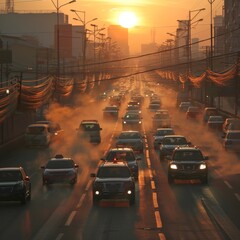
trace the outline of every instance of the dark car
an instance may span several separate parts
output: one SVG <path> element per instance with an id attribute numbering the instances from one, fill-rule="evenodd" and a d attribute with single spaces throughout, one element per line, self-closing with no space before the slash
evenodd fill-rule
<path id="1" fill-rule="evenodd" d="M 102 158 L 100 159 L 108 162 L 112 162 L 114 160 L 121 161 L 125 161 L 128 165 L 133 174 L 134 178 L 137 179 L 138 179 L 139 173 L 138 161 L 142 159 L 141 158 L 136 156 L 134 152 L 131 148 L 113 148 L 109 149 L 105 156 Z"/>
<path id="2" fill-rule="evenodd" d="M 166 110 L 160 110 L 156 112 L 152 118 L 152 124 L 154 129 L 158 128 L 169 127 L 171 126 L 171 119 L 168 111 Z"/>
<path id="3" fill-rule="evenodd" d="M 135 181 L 132 175 L 131 171 L 128 166 L 125 162 L 114 161 L 112 162 L 106 162 L 99 166 L 98 169 L 97 174 L 93 173 L 90 176 L 95 178 L 93 182 L 92 188 L 93 202 L 94 205 L 98 204 L 102 199 L 121 199 L 128 200 L 131 205 L 135 203 Z"/>
<path id="4" fill-rule="evenodd" d="M 240 130 L 229 130 L 224 134 L 223 139 L 223 146 L 226 151 L 230 151 L 229 150 L 236 152 L 240 152 Z"/>
<path id="5" fill-rule="evenodd" d="M 190 106 L 190 108 L 189 106 L 186 112 L 186 118 L 189 119 L 198 119 L 200 117 L 201 113 L 201 111 L 199 107 L 194 106 Z"/>
<path id="6" fill-rule="evenodd" d="M 202 117 L 203 123 L 207 123 L 210 116 L 215 116 L 219 115 L 217 108 L 213 107 L 206 107 L 203 112 L 203 116 Z"/>
<path id="7" fill-rule="evenodd" d="M 97 144 L 101 142 L 101 135 L 100 133 L 102 129 L 99 124 L 98 120 L 82 120 L 80 124 L 79 128 L 75 129 L 78 131 L 78 136 L 82 139 L 84 139 L 90 142 L 91 143 L 97 143 Z"/>
<path id="8" fill-rule="evenodd" d="M 116 138 L 116 142 L 115 144 L 117 148 L 126 147 L 132 148 L 135 151 L 133 152 L 143 153 L 144 149 L 144 138 L 140 132 L 138 131 L 134 131 L 128 130 L 130 131 L 122 131 Z"/>
<path id="9" fill-rule="evenodd" d="M 78 165 L 72 160 L 74 159 L 62 157 L 64 156 L 60 154 L 55 156 L 55 157 L 50 159 L 46 165 L 41 167 L 43 170 L 42 175 L 42 179 L 43 185 L 48 185 L 54 183 L 69 183 L 72 185 L 76 183 L 78 178 Z"/>
<path id="10" fill-rule="evenodd" d="M 223 117 L 219 115 L 215 116 L 209 116 L 207 123 L 207 125 L 208 129 L 215 130 L 220 130 L 218 131 L 222 130 L 222 128 L 224 121 Z"/>
<path id="11" fill-rule="evenodd" d="M 142 118 L 140 114 L 139 113 L 127 112 L 124 116 L 123 118 L 122 116 L 122 129 L 125 130 L 141 130 L 142 128 Z"/>
<path id="12" fill-rule="evenodd" d="M 174 130 L 171 128 L 157 128 L 157 129 L 154 134 L 153 137 L 154 150 L 155 149 L 159 149 L 159 145 L 161 144 L 163 138 L 168 135 L 174 135 Z"/>
<path id="13" fill-rule="evenodd" d="M 184 112 L 186 112 L 191 105 L 191 102 L 181 102 L 179 105 L 179 111 Z"/>
<path id="14" fill-rule="evenodd" d="M 51 141 L 53 141 L 58 140 L 63 138 L 64 131 L 61 127 L 59 123 L 51 121 L 45 120 L 41 120 L 36 122 L 38 124 L 46 124 L 48 125 L 48 129 L 51 135 Z"/>
<path id="15" fill-rule="evenodd" d="M 103 110 L 103 119 L 106 120 L 116 120 L 118 119 L 119 111 L 119 107 L 115 105 L 111 106 L 106 106 Z"/>
<path id="16" fill-rule="evenodd" d="M 177 147 L 174 151 L 172 155 L 172 157 L 168 164 L 168 181 L 170 184 L 173 183 L 174 179 L 200 179 L 202 183 L 207 184 L 208 182 L 208 169 L 207 165 L 205 161 L 209 158 L 205 156 L 204 157 L 200 149 L 195 147 Z"/>
<path id="17" fill-rule="evenodd" d="M 187 140 L 184 136 L 180 135 L 167 135 L 166 137 L 165 135 L 160 144 L 159 150 L 159 154 L 160 160 L 164 160 L 165 157 L 170 157 L 172 154 L 175 148 L 179 146 L 189 146 L 191 143 L 187 141 Z"/>
<path id="18" fill-rule="evenodd" d="M 24 169 L 21 167 L 9 167 L 5 168 L 0 168 L 0 201 L 19 201 L 23 204 L 25 204 L 27 200 L 30 201 L 31 199 L 31 182 L 29 177 L 26 173 Z"/>

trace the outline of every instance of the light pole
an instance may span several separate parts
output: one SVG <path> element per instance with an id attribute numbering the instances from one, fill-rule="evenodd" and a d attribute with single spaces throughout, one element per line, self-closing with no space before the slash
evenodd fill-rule
<path id="1" fill-rule="evenodd" d="M 213 67 L 213 60 L 212 62 L 213 54 L 213 28 L 212 24 L 213 26 L 212 21 L 212 6 L 215 1 L 216 0 L 208 0 L 208 1 L 210 4 L 210 19 L 211 17 L 210 22 L 210 40 L 211 38 L 210 45 L 211 43 L 210 48 L 210 68 L 212 71 Z"/>
<path id="2" fill-rule="evenodd" d="M 52 0 L 51 0 L 53 4 L 57 11 L 57 79 L 59 79 L 60 75 L 60 44 L 59 27 L 59 12 L 60 8 L 61 8 L 66 5 L 68 5 L 72 3 L 76 2 L 76 0 L 72 0 L 64 4 L 60 5 L 59 4 L 59 0 L 57 0 L 57 1 L 56 5 L 55 2 Z"/>
<path id="3" fill-rule="evenodd" d="M 86 13 L 85 11 L 81 11 L 72 9 L 70 10 L 76 14 L 78 18 L 73 18 L 74 20 L 79 21 L 83 24 L 83 47 L 82 51 L 83 55 L 83 66 L 85 66 L 86 60 L 86 50 L 87 36 L 86 36 L 87 34 L 86 25 L 89 23 L 94 21 L 98 19 L 99 18 L 94 18 L 86 22 Z M 83 20 L 78 13 L 78 12 L 83 13 Z"/>
<path id="4" fill-rule="evenodd" d="M 189 11 L 189 18 L 186 24 L 186 21 L 179 20 L 177 20 L 185 25 L 186 25 L 187 29 L 187 46 L 188 55 L 187 53 L 188 59 L 188 75 L 191 71 L 191 63 L 192 59 L 191 48 L 192 41 L 191 40 L 191 29 L 193 24 L 197 24 L 201 21 L 203 21 L 203 19 L 199 19 L 193 22 L 192 22 L 201 11 L 205 10 L 205 8 L 200 8 L 202 9 L 193 10 Z M 198 12 L 192 17 L 190 14 L 194 12 Z"/>

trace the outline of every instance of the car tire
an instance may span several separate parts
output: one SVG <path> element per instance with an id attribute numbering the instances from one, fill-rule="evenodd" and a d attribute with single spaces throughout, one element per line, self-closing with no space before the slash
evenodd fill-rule
<path id="1" fill-rule="evenodd" d="M 93 204 L 94 206 L 98 206 L 99 204 L 99 200 L 100 202 L 99 198 L 93 196 Z"/>
<path id="2" fill-rule="evenodd" d="M 131 206 L 134 205 L 135 201 L 135 193 L 134 196 L 133 194 L 129 200 L 129 203 Z"/>
<path id="3" fill-rule="evenodd" d="M 168 176 L 168 182 L 169 184 L 173 184 L 174 182 L 174 178 L 169 175 Z"/>
<path id="4" fill-rule="evenodd" d="M 27 199 L 26 194 L 26 192 L 24 192 L 22 197 L 21 197 L 20 201 L 22 205 L 26 204 Z"/>
<path id="5" fill-rule="evenodd" d="M 165 155 L 160 152 L 159 156 L 160 160 L 160 161 L 164 161 L 165 156 L 164 158 L 164 156 Z"/>

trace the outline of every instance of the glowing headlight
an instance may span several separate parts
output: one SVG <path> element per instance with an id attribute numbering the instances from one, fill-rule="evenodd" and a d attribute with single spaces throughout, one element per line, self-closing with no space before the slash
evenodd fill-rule
<path id="1" fill-rule="evenodd" d="M 139 121 L 139 125 L 140 124 L 143 122 Z"/>
<path id="2" fill-rule="evenodd" d="M 122 122 L 125 124 L 126 124 L 126 121 Z"/>
<path id="3" fill-rule="evenodd" d="M 200 169 L 206 169 L 206 164 L 201 164 L 200 167 Z"/>
<path id="4" fill-rule="evenodd" d="M 177 169 L 177 165 L 175 164 L 171 164 L 170 167 L 172 169 Z"/>
<path id="5" fill-rule="evenodd" d="M 95 195 L 99 195 L 101 193 L 99 191 L 95 191 Z"/>
<path id="6" fill-rule="evenodd" d="M 131 195 L 132 193 L 131 189 L 130 191 L 129 189 L 127 192 L 128 195 Z"/>

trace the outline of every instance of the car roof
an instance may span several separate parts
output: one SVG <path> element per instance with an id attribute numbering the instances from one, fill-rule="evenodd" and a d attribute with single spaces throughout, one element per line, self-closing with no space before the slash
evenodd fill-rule
<path id="1" fill-rule="evenodd" d="M 124 131 L 121 131 L 120 134 L 125 133 L 139 133 L 140 135 L 140 131 L 134 130 L 128 130 Z"/>
<path id="2" fill-rule="evenodd" d="M 99 123 L 98 120 L 83 120 L 82 119 L 81 124 L 90 123 L 95 123 L 93 124 Z"/>
<path id="3" fill-rule="evenodd" d="M 124 147 L 122 148 L 113 148 L 109 149 L 109 153 L 111 151 L 122 151 L 127 152 L 125 151 L 133 152 L 133 149 L 132 148 Z"/>
<path id="4" fill-rule="evenodd" d="M 127 163 L 122 161 L 109 161 L 108 163 L 108 161 L 103 163 L 99 166 L 102 167 L 128 167 Z"/>
<path id="5" fill-rule="evenodd" d="M 168 135 L 163 138 L 167 138 L 178 137 L 178 138 L 181 137 L 185 138 L 185 136 L 181 135 L 177 135 L 173 134 L 175 135 Z"/>
<path id="6" fill-rule="evenodd" d="M 47 127 L 50 125 L 43 123 L 34 123 L 27 126 L 28 127 L 44 127 L 42 126 Z"/>
<path id="7" fill-rule="evenodd" d="M 171 131 L 172 130 L 173 132 L 173 128 L 158 128 L 157 127 L 156 132 L 159 131 L 163 131 L 170 130 Z"/>
<path id="8" fill-rule="evenodd" d="M 18 171 L 24 168 L 20 167 L 2 167 L 1 166 L 0 171 Z"/>
<path id="9" fill-rule="evenodd" d="M 179 146 L 175 148 L 175 151 L 201 151 L 198 147 L 194 146 L 193 147 L 191 146 Z"/>

